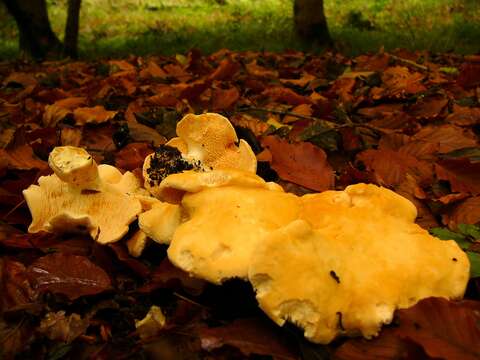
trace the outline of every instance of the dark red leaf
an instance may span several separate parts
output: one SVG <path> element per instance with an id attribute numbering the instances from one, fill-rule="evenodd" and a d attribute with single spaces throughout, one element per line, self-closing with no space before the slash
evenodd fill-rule
<path id="1" fill-rule="evenodd" d="M 334 175 L 325 153 L 322 149 L 308 142 L 290 143 L 275 136 L 267 136 L 262 139 L 262 145 L 270 150 L 272 154 L 272 167 L 282 179 L 295 183 L 316 191 L 324 191 L 332 188 L 334 184 Z"/>
<path id="2" fill-rule="evenodd" d="M 447 159 L 438 161 L 434 168 L 439 179 L 449 181 L 451 188 L 453 192 L 463 192 L 475 195 L 480 194 L 480 163 L 472 163 L 467 159 Z"/>
<path id="3" fill-rule="evenodd" d="M 226 110 L 234 106 L 240 97 L 240 94 L 236 87 L 232 87 L 232 88 L 224 90 L 225 89 L 214 89 L 212 96 L 212 110 Z"/>
<path id="4" fill-rule="evenodd" d="M 300 358 L 296 351 L 292 350 L 292 348 L 279 333 L 275 325 L 267 320 L 259 318 L 236 319 L 230 324 L 213 328 L 203 327 L 198 330 L 203 350 L 211 351 L 219 348 L 225 345 L 230 345 L 240 350 L 244 355 L 249 356 L 253 354 L 270 356 L 279 360 L 292 360 Z"/>
<path id="5" fill-rule="evenodd" d="M 444 223 L 448 225 L 452 229 L 457 228 L 458 224 L 475 224 L 480 223 L 480 196 L 476 196 L 467 199 L 463 201 L 452 209 L 451 209 L 449 213 L 444 216 Z"/>
<path id="6" fill-rule="evenodd" d="M 65 295 L 72 301 L 82 296 L 97 294 L 111 288 L 111 282 L 107 273 L 101 268 L 91 262 L 87 257 L 60 253 L 54 253 L 41 258 L 28 267 L 28 273 L 33 282 L 38 290 L 42 292 L 48 291 Z"/>
<path id="7" fill-rule="evenodd" d="M 480 64 L 476 63 L 468 63 L 463 65 L 462 66 L 459 75 L 457 79 L 457 83 L 461 86 L 465 88 L 471 88 L 480 85 Z"/>
<path id="8" fill-rule="evenodd" d="M 115 166 L 125 170 L 132 170 L 137 168 L 141 168 L 145 159 L 147 155 L 151 154 L 153 151 L 152 147 L 146 143 L 130 143 L 119 151 L 115 156 Z"/>
<path id="9" fill-rule="evenodd" d="M 433 358 L 471 360 L 478 359 L 480 355 L 480 302 L 468 301 L 454 302 L 441 298 L 429 298 L 421 301 L 411 308 L 397 311 L 400 325 L 394 333 L 402 339 L 407 339 L 423 347 L 426 354 Z"/>
<path id="10" fill-rule="evenodd" d="M 272 88 L 268 88 L 264 90 L 262 94 L 268 97 L 272 100 L 276 102 L 283 103 L 296 106 L 302 104 L 308 104 L 312 101 L 308 98 L 300 95 L 291 89 L 282 87 L 274 87 Z"/>

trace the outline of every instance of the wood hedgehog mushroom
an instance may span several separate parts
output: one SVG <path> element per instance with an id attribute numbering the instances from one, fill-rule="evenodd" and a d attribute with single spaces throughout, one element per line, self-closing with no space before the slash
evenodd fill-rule
<path id="1" fill-rule="evenodd" d="M 142 195 L 139 182 L 133 174 L 127 171 L 123 176 L 117 168 L 107 165 L 97 165 L 91 156 L 83 149 L 70 146 L 55 147 L 49 157 L 49 165 L 55 174 L 40 177 L 37 185 L 30 185 L 23 193 L 32 216 L 32 222 L 28 230 L 33 233 L 41 231 L 54 232 L 70 232 L 87 231 L 98 243 L 105 244 L 117 241 L 123 237 L 129 230 L 129 224 L 136 219 L 138 214 L 142 212 L 142 203 L 135 194 Z"/>
<path id="2" fill-rule="evenodd" d="M 345 191 L 329 191 L 319 194 L 307 195 L 302 198 L 302 213 L 298 220 L 266 235 L 252 254 L 249 270 L 249 278 L 255 289 L 260 307 L 279 325 L 289 321 L 303 328 L 306 338 L 317 343 L 327 344 L 339 335 L 362 335 L 367 338 L 377 335 L 382 325 L 391 323 L 395 309 L 408 308 L 424 298 L 433 296 L 454 299 L 461 298 L 465 291 L 469 276 L 469 262 L 467 256 L 454 241 L 441 241 L 414 223 L 416 209 L 409 201 L 389 190 L 372 185 L 358 184 L 347 187 Z"/>
<path id="3" fill-rule="evenodd" d="M 178 123 L 176 129 L 178 137 L 172 139 L 154 153 L 150 154 L 144 161 L 143 174 L 145 181 L 145 188 L 158 198 L 163 199 L 158 187 L 165 177 L 171 174 L 188 170 L 207 171 L 222 169 L 235 169 L 255 174 L 257 164 L 255 155 L 246 141 L 237 137 L 235 130 L 227 118 L 215 113 L 207 113 L 199 115 L 189 114 L 183 117 Z"/>

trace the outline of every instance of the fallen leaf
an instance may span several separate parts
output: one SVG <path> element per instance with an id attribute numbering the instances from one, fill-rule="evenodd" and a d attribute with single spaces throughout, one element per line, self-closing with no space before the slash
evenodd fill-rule
<path id="1" fill-rule="evenodd" d="M 21 263 L 2 256 L 0 260 L 0 288 L 2 296 L 0 298 L 0 313 L 34 302 L 37 299 L 38 293 L 33 289 L 29 280 L 26 267 Z"/>
<path id="2" fill-rule="evenodd" d="M 15 148 L 11 149 L 0 149 L 0 171 L 2 167 L 10 169 L 25 170 L 35 169 L 44 170 L 48 168 L 47 162 L 41 160 L 35 156 L 32 149 L 30 145 L 25 144 Z"/>
<path id="3" fill-rule="evenodd" d="M 240 64 L 228 58 L 222 60 L 216 69 L 209 77 L 212 80 L 224 81 L 232 79 L 240 69 Z"/>
<path id="4" fill-rule="evenodd" d="M 86 97 L 71 97 L 65 99 L 59 100 L 51 105 L 46 105 L 43 115 L 43 125 L 47 127 L 55 127 L 57 124 L 59 122 L 66 118 L 70 114 L 72 114 L 74 109 L 84 105 L 86 101 Z"/>
<path id="5" fill-rule="evenodd" d="M 448 123 L 452 123 L 456 125 L 463 126 L 469 126 L 474 125 L 480 123 L 480 108 L 476 107 L 466 107 L 455 104 L 453 106 L 453 112 L 447 116 L 446 120 Z"/>
<path id="6" fill-rule="evenodd" d="M 53 312 L 47 313 L 41 321 L 37 331 L 41 334 L 45 335 L 48 339 L 53 340 L 61 341 L 69 344 L 81 335 L 85 333 L 89 325 L 89 319 L 83 319 L 79 314 L 73 313 L 67 316 L 65 311 L 59 311 L 57 312 Z"/>
<path id="7" fill-rule="evenodd" d="M 460 73 L 457 79 L 457 83 L 464 88 L 471 88 L 480 85 L 480 64 L 476 63 L 467 63 L 463 64 L 460 70 Z"/>
<path id="8" fill-rule="evenodd" d="M 274 359 L 283 360 L 289 360 L 300 359 L 299 355 L 290 347 L 286 341 L 279 333 L 277 328 L 271 323 L 264 319 L 258 318 L 235 319 L 232 323 L 222 326 L 209 328 L 207 327 L 200 328 L 198 331 L 201 341 L 202 349 L 210 351 L 220 348 L 226 345 L 232 346 L 240 350 L 245 356 L 258 355 L 270 356 Z"/>
<path id="9" fill-rule="evenodd" d="M 372 171 L 377 183 L 382 185 L 391 186 L 400 184 L 404 180 L 406 175 L 409 174 L 415 178 L 420 183 L 431 180 L 432 176 L 432 166 L 426 162 L 418 160 L 414 157 L 410 155 L 388 149 L 376 150 L 371 149 L 362 152 L 357 156 L 357 160 L 362 161 L 368 169 Z"/>
<path id="10" fill-rule="evenodd" d="M 448 225 L 448 227 L 452 229 L 456 229 L 459 224 L 475 224 L 480 223 L 480 196 L 477 196 L 466 199 L 457 205 L 446 214 L 444 218 L 444 223 Z"/>
<path id="11" fill-rule="evenodd" d="M 309 98 L 303 96 L 298 94 L 293 90 L 288 88 L 282 87 L 271 87 L 264 90 L 262 94 L 267 97 L 268 97 L 273 101 L 281 103 L 285 103 L 291 105 L 295 105 L 295 106 L 303 104 L 310 104 L 311 102 Z"/>
<path id="12" fill-rule="evenodd" d="M 417 118 L 432 119 L 440 115 L 447 105 L 448 103 L 448 98 L 441 97 L 435 98 L 429 98 L 425 99 L 423 98 L 415 104 L 409 108 L 409 114 Z"/>
<path id="13" fill-rule="evenodd" d="M 467 159 L 447 159 L 438 161 L 435 165 L 435 171 L 438 179 L 448 181 L 453 192 L 463 192 L 475 195 L 480 194 L 480 163 L 472 163 Z"/>
<path id="14" fill-rule="evenodd" d="M 154 151 L 150 145 L 146 143 L 130 143 L 120 150 L 115 156 L 115 166 L 125 170 L 133 170 L 140 167 L 141 168 L 146 157 Z"/>
<path id="15" fill-rule="evenodd" d="M 93 123 L 98 124 L 106 122 L 113 119 L 117 113 L 116 111 L 110 111 L 106 110 L 103 106 L 98 105 L 94 107 L 82 107 L 76 108 L 73 112 L 73 114 L 76 125 L 84 125 L 88 123 Z"/>
<path id="16" fill-rule="evenodd" d="M 228 89 L 214 89 L 212 96 L 212 110 L 219 111 L 223 110 L 227 110 L 233 107 L 240 97 L 240 94 L 236 87 L 232 87 Z"/>
<path id="17" fill-rule="evenodd" d="M 402 339 L 406 339 L 422 346 L 426 354 L 432 358 L 474 360 L 480 357 L 480 314 L 480 302 L 469 301 L 455 302 L 440 298 L 427 298 L 408 309 L 398 311 L 398 318 L 400 325 L 394 332 Z"/>
<path id="18" fill-rule="evenodd" d="M 101 268 L 94 264 L 87 257 L 66 254 L 62 253 L 53 253 L 40 258 L 28 267 L 27 271 L 30 278 L 38 291 L 43 292 L 49 291 L 53 293 L 59 293 L 67 296 L 70 300 L 74 300 L 82 296 L 97 294 L 111 288 L 111 282 L 107 273 Z"/>
<path id="19" fill-rule="evenodd" d="M 478 141 L 476 135 L 471 131 L 454 125 L 446 124 L 447 125 L 435 126 L 425 126 L 413 136 L 413 139 L 420 140 L 434 144 L 438 144 L 438 153 L 447 153 L 459 149 L 478 146 Z"/>
<path id="20" fill-rule="evenodd" d="M 327 157 L 324 151 L 320 148 L 308 142 L 290 143 L 275 136 L 267 136 L 262 138 L 262 145 L 267 148 L 272 154 L 272 167 L 282 179 L 298 184 L 313 190 L 320 191 L 331 189 L 334 184 L 334 174 L 332 169 L 327 161 Z"/>

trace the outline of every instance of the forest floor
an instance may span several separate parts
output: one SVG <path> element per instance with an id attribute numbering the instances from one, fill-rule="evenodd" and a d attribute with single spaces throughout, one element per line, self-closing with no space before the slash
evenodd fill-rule
<path id="1" fill-rule="evenodd" d="M 95 59 L 101 57 L 119 58 L 131 55 L 162 54 L 166 55 L 183 54 L 190 49 L 197 48 L 208 54 L 224 47 L 235 51 L 254 50 L 283 51 L 287 49 L 303 50 L 310 49 L 310 44 L 303 44 L 295 37 L 293 29 L 293 6 L 291 0 L 232 0 L 221 6 L 215 0 L 83 0 L 81 12 L 79 47 L 81 58 Z M 414 50 L 422 49 L 434 52 L 454 52 L 464 54 L 472 54 L 480 51 L 480 7 L 476 0 L 415 0 L 395 1 L 381 0 L 369 1 L 353 0 L 347 1 L 325 0 L 325 10 L 330 30 L 338 51 L 350 56 L 378 50 L 382 47 L 389 51 L 399 47 Z M 0 59 L 12 59 L 18 55 L 17 30 L 14 22 L 0 2 Z M 48 0 L 50 20 L 54 31 L 62 38 L 66 19 L 66 0 Z"/>
<path id="2" fill-rule="evenodd" d="M 399 358 L 400 354 L 414 358 L 474 359 L 480 357 L 480 241 L 480 57 L 405 51 L 383 52 L 351 58 L 332 53 L 314 55 L 301 53 L 237 52 L 222 50 L 207 57 L 194 50 L 183 56 L 130 57 L 122 60 L 97 60 L 89 62 L 4 63 L 0 65 L 0 273 L 0 357 L 59 359 L 114 358 L 220 359 L 251 358 L 302 359 L 349 359 L 380 355 L 385 359 Z M 100 245 L 87 236 L 26 233 L 31 219 L 21 191 L 49 172 L 47 156 L 55 146 L 69 145 L 85 147 L 99 163 L 107 163 L 140 176 L 145 156 L 174 135 L 176 123 L 186 113 L 218 112 L 229 118 L 242 138 L 247 140 L 260 158 L 259 175 L 297 194 L 338 189 L 363 181 L 388 187 L 412 201 L 418 209 L 417 223 L 442 239 L 454 239 L 466 251 L 471 263 L 471 278 L 463 302 L 429 298 L 409 309 L 398 311 L 393 326 L 387 326 L 375 340 L 341 339 L 328 346 L 310 344 L 293 327 L 277 328 L 259 310 L 250 284 L 237 280 L 217 287 L 198 281 L 172 266 L 166 256 L 166 246 L 151 242 L 140 258 L 129 256 L 125 242 L 131 233 L 115 244 Z M 151 333 L 135 328 L 135 321 L 144 318 L 152 305 L 161 306 L 168 325 Z"/>

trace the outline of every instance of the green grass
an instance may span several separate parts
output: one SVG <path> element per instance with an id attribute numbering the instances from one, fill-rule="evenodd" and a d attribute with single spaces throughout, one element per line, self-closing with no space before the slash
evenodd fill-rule
<path id="1" fill-rule="evenodd" d="M 227 0 L 227 5 L 219 5 L 213 0 L 83 0 L 81 16 L 79 47 L 81 58 L 112 57 L 123 57 L 128 55 L 169 54 L 184 53 L 194 46 L 209 54 L 221 48 L 236 50 L 264 50 L 281 51 L 287 49 L 305 49 L 294 36 L 292 0 Z M 454 51 L 460 53 L 476 53 L 480 51 L 480 4 L 475 0 L 325 0 L 325 9 L 331 33 L 339 49 L 348 55 L 354 55 L 371 51 L 377 51 L 383 46 L 388 50 L 400 47 L 416 50 L 423 49 L 439 52 Z M 0 3 L 0 59 L 11 59 L 17 55 L 17 31 L 14 22 Z M 62 38 L 66 15 L 66 0 L 48 0 L 50 18 L 54 31 Z"/>

